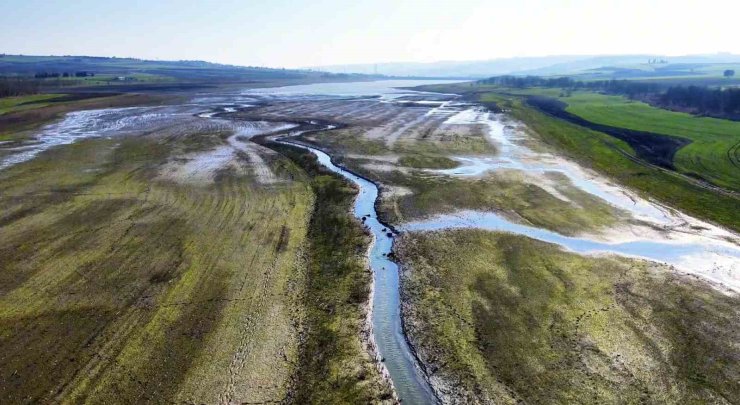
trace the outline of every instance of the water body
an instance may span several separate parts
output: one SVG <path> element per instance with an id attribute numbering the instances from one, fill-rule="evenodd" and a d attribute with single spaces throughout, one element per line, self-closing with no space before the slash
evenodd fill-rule
<path id="1" fill-rule="evenodd" d="M 271 98 L 289 98 L 294 99 L 324 97 L 334 98 L 341 97 L 357 98 L 364 97 L 377 97 L 382 100 L 392 100 L 407 96 L 417 96 L 423 94 L 440 94 L 436 93 L 426 93 L 402 89 L 399 87 L 411 87 L 429 84 L 457 83 L 461 80 L 382 80 L 375 81 L 340 83 L 320 83 L 301 85 L 255 89 L 246 90 L 245 95 L 253 95 Z"/>
<path id="2" fill-rule="evenodd" d="M 570 237 L 540 228 L 514 223 L 495 213 L 474 211 L 462 211 L 457 213 L 440 215 L 428 219 L 406 223 L 398 228 L 402 231 L 428 231 L 470 228 L 512 233 L 559 245 L 567 250 L 582 254 L 598 254 L 605 253 L 652 260 L 674 266 L 686 272 L 699 274 L 716 282 L 727 283 L 728 279 L 712 277 L 712 273 L 728 271 L 723 266 L 731 266 L 731 269 L 738 270 L 736 266 L 740 261 L 740 248 L 731 244 L 709 243 L 690 243 L 653 240 L 637 240 L 625 242 L 611 243 L 596 241 L 588 238 Z M 726 286 L 740 293 L 740 283 L 726 284 Z"/>
<path id="3" fill-rule="evenodd" d="M 408 344 L 403 330 L 400 312 L 399 273 L 397 264 L 390 260 L 387 255 L 392 251 L 393 236 L 389 229 L 377 219 L 375 204 L 379 194 L 378 187 L 373 183 L 335 165 L 329 155 L 317 149 L 283 139 L 282 143 L 308 150 L 317 156 L 319 163 L 333 172 L 338 174 L 358 186 L 359 192 L 354 202 L 353 213 L 356 218 L 360 219 L 373 235 L 373 240 L 369 253 L 369 263 L 374 275 L 374 290 L 372 306 L 372 322 L 374 339 L 380 356 L 384 359 L 384 364 L 390 375 L 397 394 L 404 403 L 419 404 L 436 402 L 434 394 L 426 381 Z"/>

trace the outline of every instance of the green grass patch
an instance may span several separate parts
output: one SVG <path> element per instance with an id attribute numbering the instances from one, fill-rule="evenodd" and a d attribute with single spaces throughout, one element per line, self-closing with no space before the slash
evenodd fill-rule
<path id="1" fill-rule="evenodd" d="M 19 111 L 43 107 L 49 104 L 43 102 L 64 96 L 60 94 L 38 94 L 36 95 L 14 97 L 10 97 L 0 98 L 0 115 L 11 112 Z"/>
<path id="2" fill-rule="evenodd" d="M 457 167 L 460 164 L 456 161 L 444 156 L 432 155 L 404 155 L 399 160 L 400 164 L 407 167 L 418 168 L 425 169 L 423 168 L 434 169 L 448 169 Z"/>
<path id="3" fill-rule="evenodd" d="M 382 155 L 389 152 L 388 148 L 383 140 L 374 140 L 365 138 L 362 134 L 359 129 L 351 128 L 341 130 L 321 132 L 312 136 L 319 144 L 329 146 L 336 154 L 353 154 L 376 155 Z"/>
<path id="4" fill-rule="evenodd" d="M 426 173 L 405 173 L 398 171 L 380 173 L 365 173 L 376 177 L 384 184 L 408 188 L 413 193 L 397 196 L 393 195 L 387 196 L 381 201 L 380 214 L 389 223 L 401 223 L 434 215 L 440 213 L 449 213 L 464 209 L 499 212 L 506 214 L 516 221 L 552 230 L 563 234 L 574 235 L 582 232 L 597 231 L 618 221 L 624 214 L 595 197 L 571 186 L 566 178 L 558 176 L 553 177 L 553 187 L 576 204 L 557 198 L 530 179 L 524 178 L 521 173 L 505 171 L 478 178 L 450 177 L 430 175 Z"/>
<path id="5" fill-rule="evenodd" d="M 638 164 L 625 157 L 620 151 L 631 152 L 631 148 L 625 143 L 604 134 L 583 128 L 545 115 L 517 101 L 512 101 L 513 115 L 525 123 L 546 142 L 556 146 L 577 160 L 602 172 L 622 183 L 647 195 L 655 197 L 671 206 L 681 209 L 689 213 L 732 228 L 736 230 L 740 229 L 740 214 L 737 210 L 738 199 L 732 197 L 716 193 L 665 172 Z"/>
<path id="6" fill-rule="evenodd" d="M 737 147 L 740 143 L 740 122 L 713 118 L 694 116 L 690 114 L 663 110 L 638 101 L 633 101 L 621 96 L 610 96 L 594 93 L 578 92 L 569 97 L 562 98 L 568 105 L 567 110 L 590 121 L 606 125 L 688 138 L 694 142 L 679 150 L 674 159 L 676 165 L 679 171 L 689 174 L 695 174 L 708 179 L 718 185 L 731 189 L 740 190 L 740 152 Z"/>

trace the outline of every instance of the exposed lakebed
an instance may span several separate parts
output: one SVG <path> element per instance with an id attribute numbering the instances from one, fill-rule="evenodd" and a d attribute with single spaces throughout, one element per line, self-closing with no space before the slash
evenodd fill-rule
<path id="1" fill-rule="evenodd" d="M 555 244 L 581 254 L 611 254 L 649 259 L 671 264 L 683 271 L 697 274 L 736 290 L 740 289 L 740 252 L 737 235 L 648 201 L 565 159 L 523 146 L 528 140 L 523 128 L 479 107 L 453 101 L 441 101 L 433 97 L 425 100 L 426 94 L 392 88 L 424 83 L 390 81 L 310 85 L 258 90 L 229 95 L 203 95 L 182 106 L 94 110 L 70 113 L 62 121 L 45 127 L 36 139 L 2 160 L 0 169 L 32 159 L 46 149 L 87 138 L 163 131 L 172 126 L 193 130 L 225 130 L 231 133 L 226 145 L 202 155 L 188 157 L 191 167 L 187 166 L 184 171 L 189 177 L 205 169 L 214 171 L 231 160 L 236 152 L 244 152 L 252 163 L 265 172 L 260 175 L 266 184 L 274 180 L 265 164 L 258 164 L 262 151 L 245 140 L 251 136 L 290 130 L 292 124 L 255 120 L 230 120 L 226 115 L 259 103 L 332 98 L 344 103 L 359 99 L 382 103 L 406 103 L 405 108 L 427 109 L 430 117 L 448 116 L 445 126 L 484 125 L 499 152 L 493 155 L 452 157 L 461 164 L 454 169 L 429 170 L 433 175 L 456 177 L 476 177 L 488 172 L 512 170 L 527 173 L 544 187 L 553 181 L 546 176 L 555 173 L 566 178 L 571 185 L 629 214 L 635 221 L 599 233 L 568 236 L 532 226 L 490 211 L 460 211 L 396 225 L 401 232 L 435 231 L 460 228 L 472 228 L 513 233 Z M 434 396 L 405 337 L 400 313 L 398 265 L 389 257 L 393 244 L 393 235 L 385 224 L 379 221 L 375 207 L 379 191 L 376 184 L 334 164 L 329 155 L 318 149 L 286 140 L 285 142 L 311 151 L 325 167 L 355 184 L 360 189 L 352 213 L 364 222 L 374 237 L 368 259 L 374 274 L 374 294 L 372 304 L 372 320 L 374 341 L 399 397 L 407 403 L 434 402 Z M 415 97 L 412 102 L 398 100 L 405 97 Z"/>

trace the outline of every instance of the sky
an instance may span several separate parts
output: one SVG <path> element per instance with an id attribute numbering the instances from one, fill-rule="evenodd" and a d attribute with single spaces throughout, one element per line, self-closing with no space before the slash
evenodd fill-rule
<path id="1" fill-rule="evenodd" d="M 360 1 L 320 0 L 222 0 L 218 1 L 134 0 L 79 0 L 72 2 L 29 0 L 0 0 L 0 53 L 38 55 L 89 55 L 171 60 L 192 59 L 240 65 L 280 67 L 301 67 L 356 63 L 427 62 L 446 60 L 478 60 L 523 56 L 629 54 L 676 55 L 725 52 L 740 53 L 740 43 L 735 36 L 740 2 L 721 0 L 625 0 L 617 1 L 550 0 L 528 1 L 468 0 L 447 1 L 387 0 Z"/>

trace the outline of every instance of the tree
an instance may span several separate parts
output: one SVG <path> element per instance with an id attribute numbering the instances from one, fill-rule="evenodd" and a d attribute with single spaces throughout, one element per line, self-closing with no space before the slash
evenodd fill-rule
<path id="1" fill-rule="evenodd" d="M 733 77 L 735 73 L 735 71 L 731 69 L 728 69 L 724 71 L 724 77 L 730 78 L 728 77 Z"/>

